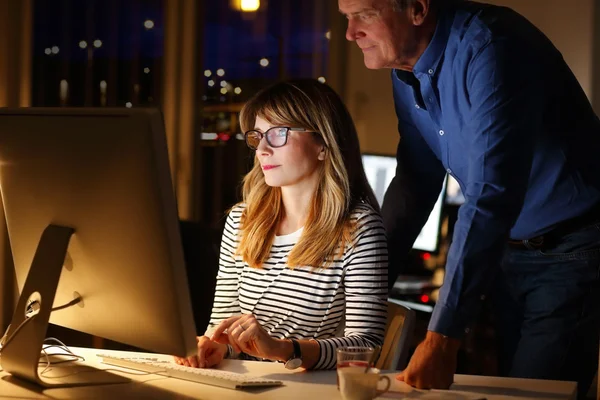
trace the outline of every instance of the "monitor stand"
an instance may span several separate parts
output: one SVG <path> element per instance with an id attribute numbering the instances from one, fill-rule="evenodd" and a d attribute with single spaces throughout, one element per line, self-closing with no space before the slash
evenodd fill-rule
<path id="1" fill-rule="evenodd" d="M 4 370 L 16 377 L 49 388 L 130 382 L 128 378 L 117 375 L 79 363 L 67 365 L 51 366 L 42 373 L 38 372 L 47 365 L 40 364 L 40 356 L 68 246 L 75 229 L 50 224 L 43 232 L 35 254 L 8 331 L 6 344 L 2 349 L 1 365 Z M 31 313 L 28 307 L 31 301 L 37 302 L 38 308 Z"/>

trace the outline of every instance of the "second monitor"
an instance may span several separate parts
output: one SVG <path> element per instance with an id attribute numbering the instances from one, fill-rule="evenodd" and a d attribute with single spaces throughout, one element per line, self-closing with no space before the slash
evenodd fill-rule
<path id="1" fill-rule="evenodd" d="M 391 181 L 395 175 L 397 163 L 396 158 L 392 156 L 369 154 L 363 154 L 362 157 L 363 164 L 367 178 L 381 207 L 385 193 Z M 439 240 L 442 218 L 442 209 L 446 188 L 447 177 L 442 186 L 440 193 L 427 221 L 413 244 L 413 249 L 428 252 L 437 252 L 439 245 Z"/>

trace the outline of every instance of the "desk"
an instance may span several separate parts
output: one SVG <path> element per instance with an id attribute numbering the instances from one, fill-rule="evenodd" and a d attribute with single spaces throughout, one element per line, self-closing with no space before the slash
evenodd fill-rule
<path id="1" fill-rule="evenodd" d="M 124 384 L 93 386 L 64 389 L 42 389 L 15 379 L 5 372 L 0 372 L 0 399 L 73 399 L 151 399 L 266 399 L 298 399 L 307 400 L 330 399 L 342 399 L 337 389 L 335 371 L 287 371 L 282 364 L 276 363 L 232 360 L 224 360 L 219 368 L 235 372 L 267 377 L 284 381 L 284 387 L 262 388 L 243 391 L 226 389 L 155 375 L 133 375 L 122 372 L 129 370 L 102 364 L 96 356 L 97 352 L 121 356 L 144 356 L 139 353 L 122 352 L 72 347 L 73 352 L 84 357 L 87 364 L 129 377 L 133 382 Z M 550 400 L 576 399 L 576 384 L 572 382 L 550 381 L 459 375 L 455 375 L 455 382 L 449 391 L 431 391 L 417 390 L 393 379 L 396 373 L 391 373 L 387 375 L 393 380 L 391 390 L 380 398 L 403 399 L 441 399 L 472 400 L 484 397 L 489 400 L 504 399 L 519 400 L 523 399 Z M 172 360 L 170 356 L 143 354 L 149 356 Z"/>

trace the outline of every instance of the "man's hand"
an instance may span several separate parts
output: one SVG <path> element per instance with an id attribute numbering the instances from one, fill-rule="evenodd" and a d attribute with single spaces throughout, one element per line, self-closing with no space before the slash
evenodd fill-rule
<path id="1" fill-rule="evenodd" d="M 419 344 L 406 369 L 396 377 L 397 380 L 403 381 L 409 385 L 421 389 L 448 389 L 453 382 L 453 379 L 456 368 L 458 350 L 461 342 L 457 339 L 447 338 L 436 332 L 428 331 L 425 340 Z"/>

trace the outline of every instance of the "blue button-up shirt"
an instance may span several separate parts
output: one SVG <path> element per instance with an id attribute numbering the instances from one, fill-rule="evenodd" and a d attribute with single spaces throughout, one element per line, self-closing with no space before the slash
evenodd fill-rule
<path id="1" fill-rule="evenodd" d="M 543 34 L 524 18 L 510 9 L 469 2 L 460 2 L 441 11 L 433 38 L 411 72 L 393 70 L 392 77 L 395 105 L 401 136 L 397 154 L 398 170 L 384 201 L 383 213 L 386 220 L 391 251 L 402 252 L 410 248 L 436 200 L 446 173 L 458 180 L 466 200 L 460 209 L 447 259 L 445 279 L 428 329 L 453 337 L 459 337 L 479 311 L 482 299 L 498 268 L 507 239 L 527 239 L 545 233 L 561 222 L 580 215 L 600 203 L 600 123 L 583 91 L 559 52 Z"/>

